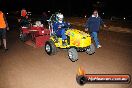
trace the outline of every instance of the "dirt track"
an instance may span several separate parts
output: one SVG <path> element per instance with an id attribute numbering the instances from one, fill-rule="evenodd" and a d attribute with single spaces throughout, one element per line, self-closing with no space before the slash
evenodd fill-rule
<path id="1" fill-rule="evenodd" d="M 76 82 L 76 77 L 77 71 L 79 66 L 81 66 L 85 69 L 88 74 L 118 74 L 122 73 L 123 74 L 131 74 L 132 76 L 132 57 L 131 59 L 132 51 L 132 34 L 117 33 L 113 32 L 108 32 L 104 31 L 100 32 L 100 40 L 102 44 L 103 48 L 97 49 L 95 54 L 91 56 L 90 56 L 85 53 L 79 53 L 79 59 L 78 61 L 73 63 L 69 60 L 67 56 L 67 52 L 62 50 L 61 52 L 58 52 L 58 54 L 54 56 L 49 56 L 45 53 L 43 48 L 37 48 L 37 49 L 30 46 L 26 45 L 18 39 L 18 32 L 16 31 L 12 31 L 7 34 L 9 34 L 8 39 L 8 43 L 9 51 L 5 53 L 4 54 L 2 50 L 0 50 L 0 88 L 132 88 L 132 85 L 128 84 L 87 84 L 83 86 L 79 86 Z"/>

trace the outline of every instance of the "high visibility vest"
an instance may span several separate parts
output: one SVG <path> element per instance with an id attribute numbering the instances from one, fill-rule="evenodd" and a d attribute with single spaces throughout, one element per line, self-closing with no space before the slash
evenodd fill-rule
<path id="1" fill-rule="evenodd" d="M 6 28 L 6 25 L 3 14 L 4 13 L 0 12 L 0 28 Z"/>
<path id="2" fill-rule="evenodd" d="M 25 17 L 27 14 L 26 10 L 22 10 L 21 12 L 21 16 Z"/>

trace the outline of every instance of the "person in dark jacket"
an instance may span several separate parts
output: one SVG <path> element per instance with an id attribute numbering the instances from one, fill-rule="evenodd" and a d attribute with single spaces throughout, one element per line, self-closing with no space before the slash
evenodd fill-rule
<path id="1" fill-rule="evenodd" d="M 47 23 L 47 17 L 48 19 L 46 12 L 43 12 L 42 16 L 41 17 L 41 21 L 43 25 L 46 25 Z"/>
<path id="2" fill-rule="evenodd" d="M 102 47 L 100 44 L 98 37 L 98 35 L 99 29 L 101 25 L 104 25 L 105 28 L 106 26 L 102 20 L 100 16 L 99 18 L 98 12 L 99 11 L 95 10 L 92 15 L 92 16 L 89 17 L 86 23 L 86 26 L 85 31 L 89 31 L 92 38 L 93 38 L 97 48 L 98 48 Z"/>
<path id="3" fill-rule="evenodd" d="M 20 21 L 20 26 L 25 27 L 29 27 L 29 23 L 30 25 L 28 18 L 28 16 L 24 16 L 26 17 L 22 17 Z"/>

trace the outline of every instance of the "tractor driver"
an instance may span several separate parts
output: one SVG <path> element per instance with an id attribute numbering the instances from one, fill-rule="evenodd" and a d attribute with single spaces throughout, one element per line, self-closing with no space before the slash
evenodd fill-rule
<path id="1" fill-rule="evenodd" d="M 69 23 L 64 22 L 63 19 L 64 18 L 63 14 L 59 14 L 61 13 L 57 14 L 57 22 L 53 23 L 53 27 L 54 33 L 55 33 L 57 37 L 61 37 L 62 39 L 62 43 L 64 46 L 67 45 L 65 41 L 67 38 L 65 32 L 69 25 Z"/>

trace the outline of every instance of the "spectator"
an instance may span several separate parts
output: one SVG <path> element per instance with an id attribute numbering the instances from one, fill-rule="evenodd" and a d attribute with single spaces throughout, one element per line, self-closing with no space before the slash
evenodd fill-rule
<path id="1" fill-rule="evenodd" d="M 46 12 L 43 12 L 42 16 L 41 17 L 41 21 L 43 25 L 45 25 L 47 21 L 48 18 Z"/>
<path id="2" fill-rule="evenodd" d="M 6 30 L 9 30 L 9 28 L 4 14 L 1 10 L 0 13 L 0 31 L 1 45 L 0 45 L 2 48 L 2 43 L 3 43 L 5 51 L 9 50 L 7 49 L 6 38 Z M 2 42 L 2 40 L 3 40 L 3 41 Z"/>
<path id="3" fill-rule="evenodd" d="M 27 13 L 26 9 L 23 8 L 21 11 L 21 16 L 24 17 L 28 14 Z"/>
<path id="4" fill-rule="evenodd" d="M 25 27 L 29 27 L 30 22 L 29 21 L 27 14 L 26 16 L 21 18 L 20 22 L 20 26 Z"/>
<path id="5" fill-rule="evenodd" d="M 90 16 L 86 23 L 86 26 L 85 30 L 90 32 L 91 37 L 93 38 L 97 48 L 101 48 L 103 46 L 101 46 L 99 41 L 98 36 L 99 29 L 101 25 L 104 25 L 105 28 L 106 26 L 100 17 L 99 18 L 98 12 L 99 11 L 95 10 L 92 15 L 91 18 Z"/>

